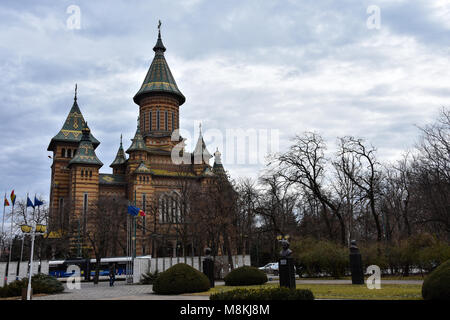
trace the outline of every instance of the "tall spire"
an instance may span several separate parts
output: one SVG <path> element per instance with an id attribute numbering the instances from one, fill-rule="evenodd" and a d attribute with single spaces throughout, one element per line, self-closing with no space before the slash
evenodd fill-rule
<path id="1" fill-rule="evenodd" d="M 77 101 L 77 82 L 75 85 L 75 88 L 74 101 Z"/>
<path id="2" fill-rule="evenodd" d="M 145 142 L 142 135 L 140 131 L 139 118 L 138 116 L 137 127 L 136 132 L 134 138 L 132 139 L 132 143 L 130 147 L 128 148 L 126 152 L 129 153 L 133 152 L 134 151 L 148 151 L 147 146 L 146 148 Z"/>
<path id="3" fill-rule="evenodd" d="M 133 99 L 136 104 L 140 103 L 141 98 L 155 94 L 169 94 L 175 97 L 178 101 L 180 106 L 184 103 L 186 99 L 179 89 L 167 63 L 164 56 L 166 49 L 162 41 L 160 29 L 161 25 L 159 23 L 158 28 L 158 38 L 156 44 L 153 49 L 155 51 L 155 55 L 150 67 L 140 89 L 136 94 Z"/>
<path id="4" fill-rule="evenodd" d="M 122 140 L 122 135 L 121 133 L 120 140 L 120 145 L 113 163 L 111 163 L 110 167 L 114 168 L 115 166 L 119 166 L 125 164 L 127 160 L 126 157 L 123 147 Z"/>

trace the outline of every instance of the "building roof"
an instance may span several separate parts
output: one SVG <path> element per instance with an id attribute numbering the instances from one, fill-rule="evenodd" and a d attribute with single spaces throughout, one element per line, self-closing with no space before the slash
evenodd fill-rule
<path id="1" fill-rule="evenodd" d="M 61 130 L 52 139 L 48 147 L 47 151 L 53 151 L 55 142 L 73 142 L 77 143 L 80 141 L 82 134 L 82 129 L 85 125 L 85 121 L 83 116 L 77 103 L 77 97 L 75 93 L 74 102 Z M 90 139 L 95 149 L 100 143 L 91 133 L 90 133 Z"/>
<path id="2" fill-rule="evenodd" d="M 146 145 L 142 135 L 140 132 L 139 123 L 139 119 L 136 132 L 134 138 L 131 140 L 132 142 L 131 146 L 127 149 L 126 153 L 130 153 L 134 151 L 144 151 L 148 152 L 149 151 Z"/>
<path id="3" fill-rule="evenodd" d="M 99 184 L 110 185 L 124 185 L 127 183 L 125 177 L 125 175 L 117 174 L 99 174 Z"/>
<path id="4" fill-rule="evenodd" d="M 201 161 L 203 163 L 208 163 L 210 158 L 212 158 L 212 156 L 207 149 L 202 135 L 201 128 L 201 124 L 200 126 L 200 131 L 199 138 L 198 138 L 196 146 L 193 152 L 194 164 L 196 164 Z"/>
<path id="5" fill-rule="evenodd" d="M 159 29 L 157 42 L 153 50 L 155 51 L 155 55 L 140 90 L 136 94 L 133 99 L 136 104 L 139 104 L 139 101 L 142 97 L 157 93 L 167 93 L 172 95 L 179 100 L 179 106 L 184 103 L 186 99 L 177 86 L 176 82 L 172 74 L 164 56 L 165 48 L 162 42 L 160 30 Z"/>
<path id="6" fill-rule="evenodd" d="M 138 173 L 149 174 L 151 173 L 151 170 L 145 165 L 144 161 L 141 161 L 141 162 L 134 172 L 134 173 Z"/>
<path id="7" fill-rule="evenodd" d="M 122 136 L 121 134 L 120 145 L 115 158 L 113 162 L 111 163 L 110 167 L 120 166 L 121 165 L 125 164 L 127 160 L 126 157 L 123 147 L 122 140 Z"/>
<path id="8" fill-rule="evenodd" d="M 94 149 L 93 144 L 90 138 L 90 130 L 86 122 L 82 130 L 82 135 L 75 156 L 70 160 L 69 165 L 70 166 L 74 164 L 80 164 L 95 165 L 100 167 L 104 165 L 98 158 L 95 153 Z"/>

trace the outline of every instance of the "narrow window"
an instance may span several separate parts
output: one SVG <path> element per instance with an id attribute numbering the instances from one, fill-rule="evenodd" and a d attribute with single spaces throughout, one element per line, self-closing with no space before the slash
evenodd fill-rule
<path id="1" fill-rule="evenodd" d="M 71 158 L 71 149 L 68 149 L 67 152 L 67 157 Z"/>
<path id="2" fill-rule="evenodd" d="M 172 112 L 171 115 L 171 121 L 172 131 L 176 130 L 175 129 L 174 114 L 174 112 Z"/>
<path id="3" fill-rule="evenodd" d="M 157 130 L 160 130 L 160 112 L 161 111 L 157 110 Z"/>
<path id="4" fill-rule="evenodd" d="M 61 157 L 65 158 L 66 156 L 66 150 L 67 149 L 63 148 L 61 153 Z"/>
<path id="5" fill-rule="evenodd" d="M 145 213 L 146 211 L 146 196 L 145 192 L 142 196 L 142 209 Z M 146 229 L 145 231 L 146 225 L 146 219 L 144 218 L 146 218 L 144 215 L 142 222 L 143 231 L 143 235 L 147 234 L 146 233 Z"/>
<path id="6" fill-rule="evenodd" d="M 149 114 L 149 131 L 152 131 L 152 111 L 150 111 Z"/>
<path id="7" fill-rule="evenodd" d="M 85 170 L 81 169 L 81 177 L 85 176 L 84 175 L 84 171 Z"/>
<path id="8" fill-rule="evenodd" d="M 168 113 L 169 112 L 165 111 L 165 131 L 168 131 Z"/>
<path id="9" fill-rule="evenodd" d="M 64 225 L 64 198 L 62 197 L 60 198 L 59 199 L 59 216 L 61 227 L 65 226 Z"/>
<path id="10" fill-rule="evenodd" d="M 92 175 L 92 171 L 89 171 L 89 176 L 91 179 Z"/>
<path id="11" fill-rule="evenodd" d="M 88 193 L 84 193 L 83 200 L 83 232 L 86 233 L 87 222 L 88 204 Z"/>

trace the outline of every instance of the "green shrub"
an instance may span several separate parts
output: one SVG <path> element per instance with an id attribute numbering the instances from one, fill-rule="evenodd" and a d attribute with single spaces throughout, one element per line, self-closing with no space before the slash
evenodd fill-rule
<path id="1" fill-rule="evenodd" d="M 154 284 L 154 283 L 159 275 L 159 273 L 157 269 L 154 273 L 149 272 L 147 273 L 142 274 L 143 279 L 139 282 L 142 284 Z"/>
<path id="2" fill-rule="evenodd" d="M 279 288 L 249 289 L 238 289 L 216 293 L 210 296 L 210 300 L 314 300 L 314 295 L 310 290 L 306 289 L 292 289 L 281 287 Z"/>
<path id="3" fill-rule="evenodd" d="M 209 279 L 203 273 L 184 263 L 179 263 L 159 274 L 153 285 L 153 291 L 158 294 L 174 294 L 209 291 L 210 286 Z"/>
<path id="4" fill-rule="evenodd" d="M 233 270 L 224 277 L 225 285 L 229 286 L 250 285 L 258 285 L 266 283 L 268 280 L 267 275 L 262 271 L 255 267 L 248 266 L 244 266 Z"/>
<path id="5" fill-rule="evenodd" d="M 439 266 L 429 275 L 425 279 L 422 286 L 422 295 L 425 300 L 450 300 L 450 260 L 448 260 Z"/>
<path id="6" fill-rule="evenodd" d="M 293 243 L 293 253 L 299 267 L 299 269 L 308 274 L 308 276 L 316 276 L 322 273 L 325 273 L 337 278 L 344 276 L 349 264 L 349 252 L 348 248 L 342 246 L 329 241 L 319 241 L 309 238 Z"/>
<path id="7" fill-rule="evenodd" d="M 48 294 L 52 294 L 59 293 L 64 291 L 64 285 L 55 278 L 51 276 L 42 274 L 33 275 L 31 285 L 33 290 L 33 294 L 44 293 Z M 7 297 L 22 296 L 22 288 L 27 288 L 28 284 L 28 278 L 22 278 L 24 279 L 14 281 L 0 289 L 0 297 Z"/>

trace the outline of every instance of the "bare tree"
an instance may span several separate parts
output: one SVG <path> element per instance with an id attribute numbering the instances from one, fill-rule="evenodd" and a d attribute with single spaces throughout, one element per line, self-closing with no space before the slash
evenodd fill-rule
<path id="1" fill-rule="evenodd" d="M 375 223 L 377 234 L 377 241 L 382 241 L 382 228 L 379 219 L 379 214 L 377 210 L 376 203 L 379 192 L 381 173 L 380 165 L 377 160 L 375 155 L 376 149 L 365 145 L 364 140 L 352 137 L 345 137 L 340 139 L 340 144 L 338 154 L 340 161 L 337 163 L 340 169 L 360 190 L 368 201 L 371 213 Z"/>

